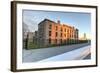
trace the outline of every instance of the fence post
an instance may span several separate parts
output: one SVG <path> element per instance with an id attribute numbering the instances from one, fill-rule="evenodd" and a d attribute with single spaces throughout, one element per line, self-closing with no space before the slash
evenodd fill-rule
<path id="1" fill-rule="evenodd" d="M 27 32 L 27 36 L 25 42 L 25 49 L 28 49 L 28 45 L 29 35 Z"/>

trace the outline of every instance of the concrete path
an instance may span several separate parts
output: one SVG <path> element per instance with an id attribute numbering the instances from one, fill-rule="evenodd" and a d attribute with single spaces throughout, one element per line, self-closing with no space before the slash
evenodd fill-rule
<path id="1" fill-rule="evenodd" d="M 67 46 L 69 45 L 65 46 L 61 46 L 48 48 L 35 49 L 31 50 L 27 50 L 23 49 L 22 55 L 23 53 L 22 61 L 25 62 L 36 62 L 47 58 L 55 56 L 61 54 L 74 50 L 78 48 L 83 47 L 89 45 L 89 43 L 84 43 L 86 44 L 78 44 Z"/>
<path id="2" fill-rule="evenodd" d="M 90 52 L 91 54 L 90 47 L 91 46 L 87 46 L 79 48 L 78 49 L 67 52 L 59 55 L 48 58 L 40 61 L 38 62 L 51 62 L 54 61 L 52 62 L 61 61 L 73 60 L 77 60 L 90 59 L 91 58 L 90 55 L 91 57 Z"/>

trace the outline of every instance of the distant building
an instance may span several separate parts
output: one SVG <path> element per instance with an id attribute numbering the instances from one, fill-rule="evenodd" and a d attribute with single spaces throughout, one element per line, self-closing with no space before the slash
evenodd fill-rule
<path id="1" fill-rule="evenodd" d="M 84 40 L 87 40 L 86 33 L 84 33 Z"/>
<path id="2" fill-rule="evenodd" d="M 33 43 L 35 34 L 34 32 L 23 32 L 23 48 L 28 49 L 28 47 L 29 43 Z"/>
<path id="3" fill-rule="evenodd" d="M 80 36 L 80 40 L 88 40 L 85 32 L 81 38 Z"/>
<path id="4" fill-rule="evenodd" d="M 48 45 L 53 44 L 51 45 L 55 44 L 53 45 L 57 44 L 55 45 L 60 44 L 66 44 L 72 42 L 76 43 L 78 40 L 78 29 L 73 27 L 66 24 L 61 24 L 60 21 L 56 22 L 52 21 L 48 19 L 45 19 L 39 23 L 38 26 L 38 31 L 35 32 L 35 36 L 37 39 L 38 44 L 41 45 Z"/>
<path id="5" fill-rule="evenodd" d="M 38 35 L 38 31 L 35 31 L 35 36 L 33 38 L 33 42 L 34 44 L 38 44 L 38 38 L 39 40 Z"/>
<path id="6" fill-rule="evenodd" d="M 35 33 L 33 32 L 24 32 L 23 35 L 24 40 L 28 38 L 29 42 L 33 42 L 33 37 L 34 39 Z"/>

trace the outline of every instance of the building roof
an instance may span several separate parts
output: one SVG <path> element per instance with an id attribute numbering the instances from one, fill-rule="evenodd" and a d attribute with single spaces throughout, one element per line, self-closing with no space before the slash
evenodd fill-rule
<path id="1" fill-rule="evenodd" d="M 43 22 L 48 21 L 53 23 L 57 23 L 53 21 L 48 19 L 45 19 L 38 24 L 39 25 Z"/>
<path id="2" fill-rule="evenodd" d="M 47 19 L 45 19 L 38 24 L 42 24 L 40 23 L 47 21 L 54 23 L 58 25 L 58 23 L 49 19 L 45 18 Z M 75 27 L 68 25 L 64 24 L 61 26 L 65 26 L 70 28 L 74 28 Z M 76 29 L 77 31 L 79 30 L 77 29 Z"/>
<path id="3" fill-rule="evenodd" d="M 49 21 L 53 23 L 57 23 L 53 21 L 48 19 L 44 19 L 44 21 Z"/>

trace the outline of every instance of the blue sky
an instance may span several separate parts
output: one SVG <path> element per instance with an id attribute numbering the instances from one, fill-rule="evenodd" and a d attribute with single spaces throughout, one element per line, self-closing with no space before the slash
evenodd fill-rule
<path id="1" fill-rule="evenodd" d="M 90 38 L 91 34 L 91 14 L 89 13 L 84 13 L 80 12 L 82 13 L 76 12 L 62 12 L 48 11 L 41 11 L 27 10 L 23 10 L 23 22 L 27 24 L 28 25 L 30 30 L 34 32 L 34 31 L 38 29 L 38 24 L 43 20 L 46 18 L 51 20 L 57 22 L 57 20 L 60 20 L 61 24 L 67 24 L 71 26 L 75 26 L 74 27 L 79 29 L 79 32 L 80 36 L 84 34 L 85 32 L 88 38 Z"/>

